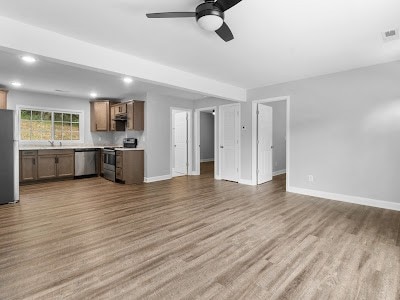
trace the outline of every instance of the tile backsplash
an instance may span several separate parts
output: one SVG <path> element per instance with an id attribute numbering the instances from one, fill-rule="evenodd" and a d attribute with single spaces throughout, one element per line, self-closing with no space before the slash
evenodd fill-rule
<path id="1" fill-rule="evenodd" d="M 138 140 L 138 146 L 139 148 L 144 147 L 143 136 L 143 131 L 126 131 L 124 132 L 114 132 L 113 135 L 114 139 L 113 141 L 114 145 L 122 145 L 123 143 L 123 139 L 126 138 L 137 138 Z"/>

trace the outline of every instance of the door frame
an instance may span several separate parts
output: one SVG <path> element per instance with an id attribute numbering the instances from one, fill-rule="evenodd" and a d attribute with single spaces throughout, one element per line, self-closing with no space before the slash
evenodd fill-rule
<path id="1" fill-rule="evenodd" d="M 194 128 L 195 142 L 194 146 L 195 164 L 195 170 L 193 171 L 193 175 L 200 175 L 200 165 L 201 161 L 200 156 L 200 146 L 201 148 L 200 141 L 200 113 L 204 111 L 208 111 L 213 110 L 215 111 L 214 120 L 214 177 L 216 180 L 218 176 L 217 174 L 218 170 L 217 165 L 218 167 L 218 156 L 217 134 L 218 126 L 219 119 L 217 106 L 213 106 L 211 107 L 207 107 L 203 108 L 195 109 L 194 124 Z"/>
<path id="2" fill-rule="evenodd" d="M 173 165 L 174 159 L 174 155 L 173 134 L 173 112 L 176 111 L 187 112 L 188 114 L 188 129 L 187 127 L 188 133 L 187 131 L 188 137 L 188 145 L 187 143 L 188 153 L 187 157 L 188 163 L 188 171 L 187 175 L 191 175 L 193 174 L 192 159 L 192 151 L 193 147 L 192 138 L 193 133 L 192 126 L 192 109 L 175 107 L 170 107 L 170 173 L 172 178 L 174 174 L 173 175 L 174 163 Z"/>
<path id="3" fill-rule="evenodd" d="M 257 166 L 258 162 L 257 151 L 257 140 L 258 130 L 257 105 L 261 103 L 267 103 L 281 101 L 286 101 L 286 162 L 286 189 L 287 191 L 290 185 L 289 183 L 290 175 L 290 96 L 283 96 L 279 97 L 268 98 L 259 100 L 253 100 L 252 103 L 252 185 L 257 185 Z"/>
<path id="4" fill-rule="evenodd" d="M 219 106 L 218 117 L 218 135 L 219 145 L 217 145 L 218 149 L 218 157 L 221 158 L 222 156 L 222 150 L 220 146 L 221 146 L 222 129 L 223 127 L 221 123 L 222 121 L 222 109 L 220 108 L 236 106 L 238 107 L 238 116 L 239 120 L 237 129 L 239 133 L 238 136 L 239 141 L 238 142 L 238 162 L 237 160 L 238 166 L 238 181 L 236 182 L 240 183 L 241 181 L 241 128 L 241 104 L 239 103 L 236 103 L 232 104 L 228 104 Z M 218 168 L 219 175 L 219 179 L 222 179 L 222 163 L 219 163 Z M 219 160 L 222 162 L 222 159 Z"/>

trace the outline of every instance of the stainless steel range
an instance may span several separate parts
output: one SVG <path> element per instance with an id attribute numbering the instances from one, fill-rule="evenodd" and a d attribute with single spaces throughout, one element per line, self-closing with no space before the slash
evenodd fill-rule
<path id="1" fill-rule="evenodd" d="M 104 148 L 103 152 L 104 156 L 103 166 L 104 178 L 105 178 L 114 182 L 116 181 L 116 153 L 115 148 L 110 147 L 108 148 Z"/>

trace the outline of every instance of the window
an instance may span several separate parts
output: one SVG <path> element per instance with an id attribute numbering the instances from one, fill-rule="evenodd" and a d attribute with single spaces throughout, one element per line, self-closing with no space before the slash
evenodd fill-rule
<path id="1" fill-rule="evenodd" d="M 81 142 L 82 128 L 81 123 L 83 112 L 67 112 L 25 108 L 20 108 L 20 141 L 47 141 L 51 140 L 60 141 L 70 141 Z"/>

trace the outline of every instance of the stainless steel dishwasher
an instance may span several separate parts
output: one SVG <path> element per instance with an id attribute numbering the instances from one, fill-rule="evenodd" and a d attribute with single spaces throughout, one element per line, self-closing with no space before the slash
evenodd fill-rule
<path id="1" fill-rule="evenodd" d="M 98 164 L 97 159 L 99 151 L 98 149 L 93 149 L 87 148 L 89 149 L 75 149 L 75 177 L 87 176 L 96 175 L 98 174 Z"/>

